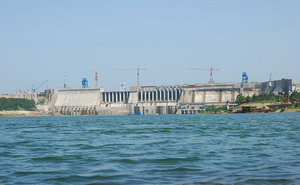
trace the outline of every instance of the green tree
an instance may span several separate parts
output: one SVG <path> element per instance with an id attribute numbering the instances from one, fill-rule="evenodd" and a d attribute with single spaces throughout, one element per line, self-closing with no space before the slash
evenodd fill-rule
<path id="1" fill-rule="evenodd" d="M 6 111 L 13 110 L 20 110 L 33 111 L 37 110 L 35 104 L 36 103 L 32 100 L 23 99 L 19 98 L 0 98 L 0 111 L 8 110 Z"/>
<path id="2" fill-rule="evenodd" d="M 248 95 L 245 99 L 246 103 L 250 103 L 252 100 L 253 99 L 249 96 Z"/>
<path id="3" fill-rule="evenodd" d="M 243 95 L 239 94 L 236 99 L 236 103 L 241 104 L 246 102 L 246 99 Z"/>
<path id="4" fill-rule="evenodd" d="M 290 100 L 292 103 L 299 102 L 300 100 L 300 92 L 295 92 L 297 91 L 293 92 L 290 96 Z"/>

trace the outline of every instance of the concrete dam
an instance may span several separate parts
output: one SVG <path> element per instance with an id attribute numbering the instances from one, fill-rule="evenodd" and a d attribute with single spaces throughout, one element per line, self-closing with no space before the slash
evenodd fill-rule
<path id="1" fill-rule="evenodd" d="M 282 80 L 263 82 L 249 83 L 224 83 L 202 84 L 187 85 L 165 86 L 149 86 L 133 87 L 128 91 L 106 91 L 102 88 L 73 88 L 51 89 L 47 89 L 43 92 L 39 93 L 35 92 L 27 93 L 17 93 L 14 97 L 32 99 L 36 101 L 41 97 L 46 99 L 45 111 L 63 115 L 70 115 L 74 116 L 81 115 L 117 115 L 140 114 L 144 115 L 159 114 L 191 114 L 200 113 L 201 107 L 209 105 L 221 106 L 234 102 L 239 94 L 246 96 L 250 96 L 262 94 L 266 94 L 282 92 L 291 92 L 300 89 L 300 85 L 290 79 L 282 79 Z"/>

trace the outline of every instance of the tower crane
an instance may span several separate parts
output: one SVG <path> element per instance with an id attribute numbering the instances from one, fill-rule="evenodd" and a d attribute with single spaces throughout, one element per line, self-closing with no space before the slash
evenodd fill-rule
<path id="1" fill-rule="evenodd" d="M 48 82 L 48 80 L 45 81 L 39 85 L 38 84 L 38 88 L 37 86 L 36 88 L 34 84 L 32 90 L 34 92 L 36 92 L 36 90 L 37 90 L 43 86 L 44 84 Z"/>
<path id="2" fill-rule="evenodd" d="M 98 87 L 98 72 L 95 70 L 92 71 L 95 73 L 95 87 Z"/>
<path id="3" fill-rule="evenodd" d="M 246 72 L 243 72 L 242 75 L 242 84 L 247 83 L 248 83 L 248 76 Z"/>
<path id="4" fill-rule="evenodd" d="M 214 68 L 210 67 L 212 68 L 190 68 L 190 70 L 209 70 L 210 72 L 210 78 L 208 82 L 209 83 L 215 83 L 213 79 L 213 70 L 217 70 L 218 72 L 219 68 Z"/>
<path id="5" fill-rule="evenodd" d="M 147 70 L 144 68 L 123 68 L 118 70 L 131 71 L 136 71 L 137 73 L 137 92 L 139 92 L 140 80 L 140 71 L 143 70 Z"/>

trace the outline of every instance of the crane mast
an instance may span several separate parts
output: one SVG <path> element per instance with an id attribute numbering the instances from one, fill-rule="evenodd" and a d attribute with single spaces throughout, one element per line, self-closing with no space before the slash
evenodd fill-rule
<path id="1" fill-rule="evenodd" d="M 140 71 L 143 70 L 147 70 L 144 68 L 126 68 L 122 69 L 118 69 L 120 70 L 131 71 L 135 71 L 136 69 L 137 81 L 137 91 L 139 94 L 140 82 Z"/>
<path id="2" fill-rule="evenodd" d="M 39 85 L 38 84 L 38 88 L 37 86 L 36 88 L 34 84 L 32 90 L 34 92 L 36 92 L 36 90 L 37 90 L 43 86 L 44 84 L 48 82 L 48 80 L 45 81 Z"/>
<path id="3" fill-rule="evenodd" d="M 219 68 L 214 68 L 210 67 L 212 68 L 190 68 L 190 70 L 209 70 L 210 72 L 210 78 L 208 82 L 209 83 L 215 83 L 215 81 L 213 79 L 213 70 L 219 70 Z"/>
<path id="4" fill-rule="evenodd" d="M 92 71 L 95 73 L 95 87 L 98 87 L 98 72 L 95 70 Z"/>

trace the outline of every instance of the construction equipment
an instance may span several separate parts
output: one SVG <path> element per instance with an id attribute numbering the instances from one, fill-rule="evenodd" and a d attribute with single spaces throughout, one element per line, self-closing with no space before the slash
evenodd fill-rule
<path id="1" fill-rule="evenodd" d="M 248 83 L 248 76 L 246 72 L 243 72 L 242 75 L 242 84 L 247 83 Z"/>
<path id="2" fill-rule="evenodd" d="M 215 83 L 212 76 L 213 76 L 213 70 L 220 70 L 218 68 L 214 68 L 210 67 L 212 68 L 190 68 L 190 70 L 209 70 L 210 72 L 210 78 L 208 82 L 209 83 Z"/>
<path id="3" fill-rule="evenodd" d="M 95 87 L 98 87 L 98 72 L 95 70 L 92 71 L 95 73 Z"/>
<path id="4" fill-rule="evenodd" d="M 139 77 L 140 79 L 140 71 L 143 70 L 147 70 L 144 68 L 125 68 L 121 69 L 118 70 L 132 71 L 135 71 L 136 69 L 137 73 L 137 92 L 139 92 L 140 81 Z"/>
<path id="5" fill-rule="evenodd" d="M 88 82 L 87 78 L 83 78 L 81 84 L 82 82 L 82 88 L 88 88 Z"/>
<path id="6" fill-rule="evenodd" d="M 45 81 L 39 85 L 38 84 L 38 88 L 37 86 L 36 88 L 34 84 L 32 90 L 34 92 L 36 92 L 36 90 L 37 90 L 43 86 L 44 84 L 48 82 L 48 80 Z"/>
<path id="7" fill-rule="evenodd" d="M 285 103 L 285 104 L 289 104 L 290 103 L 290 99 L 296 102 L 300 102 L 300 100 L 296 98 L 291 97 L 289 94 L 290 93 L 278 92 L 278 95 L 281 96 L 285 97 L 286 98 Z"/>

